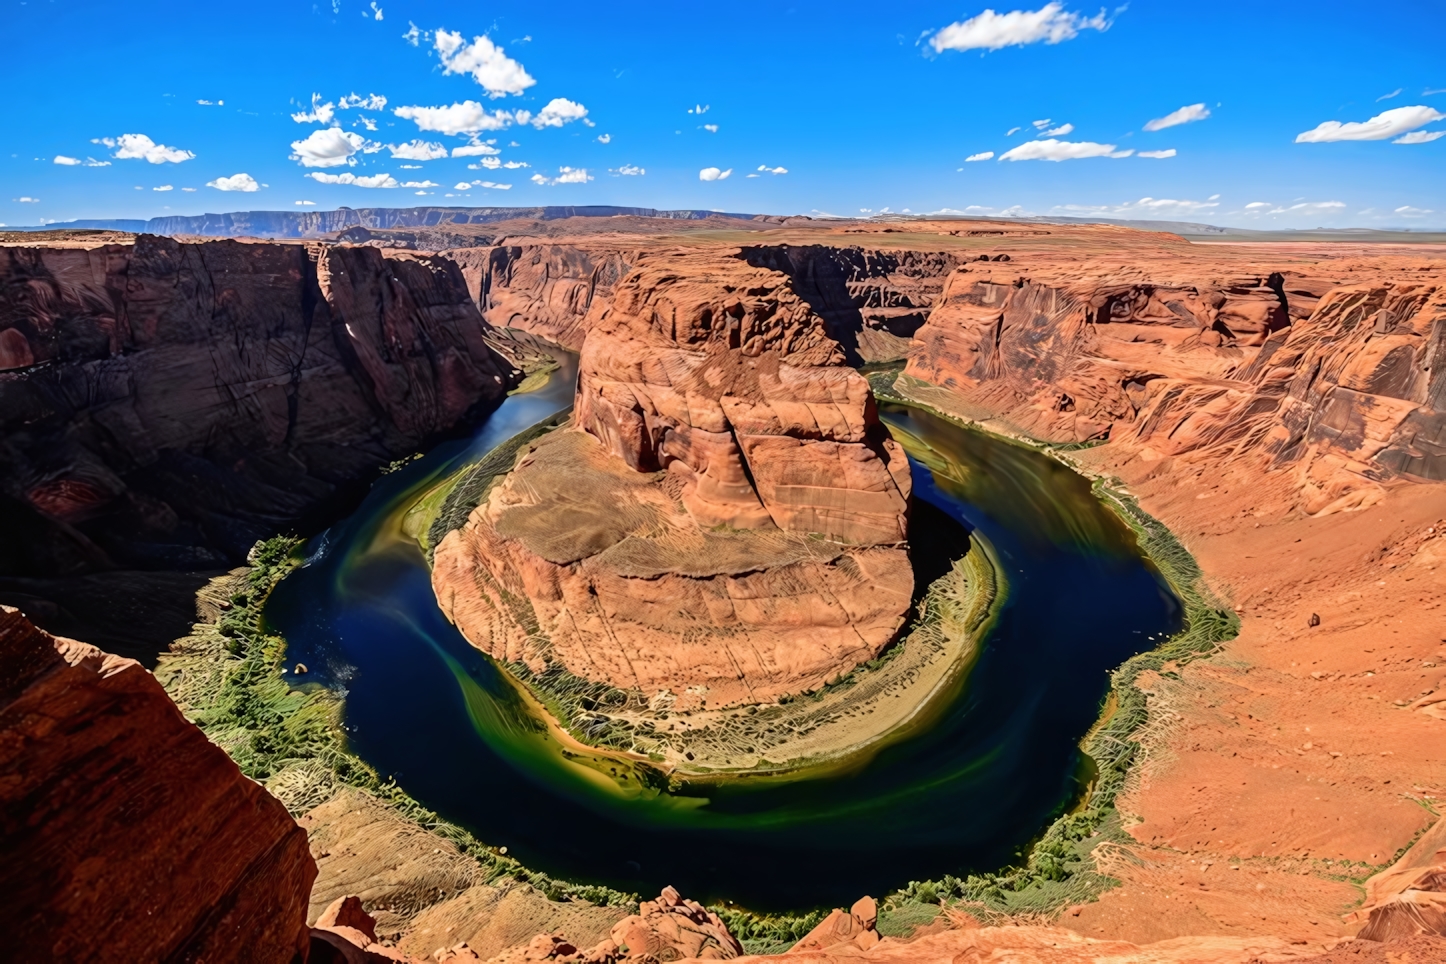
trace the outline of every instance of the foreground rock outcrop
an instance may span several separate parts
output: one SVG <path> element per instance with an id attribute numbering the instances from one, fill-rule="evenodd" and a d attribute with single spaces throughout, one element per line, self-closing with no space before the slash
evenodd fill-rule
<path id="1" fill-rule="evenodd" d="M 304 834 L 277 800 L 242 774 L 234 763 L 181 714 L 155 679 L 138 664 L 78 642 L 49 636 L 12 609 L 0 606 L 0 836 L 6 842 L 0 868 L 0 923 L 6 958 L 19 961 L 303 961 L 307 953 L 306 906 L 316 870 Z"/>
<path id="2" fill-rule="evenodd" d="M 537 673 L 555 660 L 572 674 L 689 706 L 761 702 L 818 685 L 877 654 L 900 629 L 914 586 L 905 544 L 911 482 L 906 457 L 879 422 L 866 380 L 843 364 L 843 352 L 785 275 L 726 255 L 679 254 L 642 261 L 620 284 L 609 306 L 596 308 L 583 349 L 573 429 L 559 431 L 525 449 L 512 473 L 493 486 L 464 527 L 443 537 L 434 556 L 434 586 L 443 609 L 474 645 L 499 658 L 525 662 Z"/>

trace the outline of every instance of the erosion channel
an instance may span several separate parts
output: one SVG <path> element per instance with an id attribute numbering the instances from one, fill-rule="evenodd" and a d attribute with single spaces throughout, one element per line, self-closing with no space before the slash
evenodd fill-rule
<path id="1" fill-rule="evenodd" d="M 565 417 L 573 399 L 576 364 L 570 360 L 538 391 L 511 395 L 469 441 L 448 443 L 384 477 L 354 515 L 310 541 L 306 562 L 276 588 L 264 612 L 269 628 L 288 640 L 288 663 L 309 667 L 302 680 L 343 694 L 349 747 L 417 800 L 530 866 L 554 875 L 648 893 L 668 883 L 702 899 L 734 901 L 761 912 L 842 903 L 861 893 L 884 893 L 911 881 L 997 868 L 1015 861 L 1050 820 L 1078 802 L 1094 771 L 1079 745 L 1106 703 L 1110 670 L 1181 628 L 1181 605 L 1123 522 L 1093 495 L 1087 480 L 1044 454 L 902 404 L 881 403 L 881 417 L 911 458 L 915 502 L 909 530 L 917 582 L 911 625 L 924 623 L 923 591 L 969 552 L 985 553 L 998 593 L 968 617 L 979 639 L 951 657 L 953 669 L 910 693 L 926 705 L 889 717 L 899 724 L 847 752 L 820 753 L 788 767 L 753 739 L 766 736 L 770 712 L 794 727 L 815 704 L 839 718 L 891 712 L 884 704 L 851 698 L 910 654 L 893 651 L 842 680 L 736 723 L 749 739 L 709 743 L 717 768 L 690 766 L 678 734 L 686 718 L 642 706 L 621 749 L 580 744 L 512 673 L 469 644 L 438 608 L 419 522 L 436 515 L 438 494 L 509 440 L 540 423 Z"/>

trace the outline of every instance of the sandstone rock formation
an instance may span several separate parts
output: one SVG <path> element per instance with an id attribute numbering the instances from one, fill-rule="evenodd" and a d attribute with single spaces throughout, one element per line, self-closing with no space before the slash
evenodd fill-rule
<path id="1" fill-rule="evenodd" d="M 914 587 L 905 543 L 910 480 L 907 459 L 879 423 L 867 382 L 849 367 L 820 320 L 780 273 L 709 253 L 642 259 L 590 321 L 581 363 L 574 428 L 543 439 L 521 455 L 514 473 L 494 486 L 463 528 L 446 535 L 435 552 L 434 583 L 443 609 L 473 644 L 500 658 L 525 661 L 537 671 L 555 659 L 575 675 L 691 705 L 764 701 L 814 686 L 874 655 L 896 635 Z"/>
<path id="2" fill-rule="evenodd" d="M 879 943 L 881 939 L 876 928 L 878 914 L 877 905 L 873 898 L 865 896 L 858 901 L 847 911 L 837 908 L 807 934 L 789 951 L 790 955 L 823 950 L 840 952 L 865 951 Z"/>
<path id="3" fill-rule="evenodd" d="M 0 528 L 19 537 L 0 548 L 0 576 L 57 577 L 129 569 L 213 570 L 236 564 L 255 541 L 328 508 L 346 486 L 486 410 L 507 388 L 513 372 L 483 341 L 485 328 L 452 261 L 428 256 L 385 257 L 375 249 L 218 241 L 192 245 L 144 235 L 128 245 L 0 248 Z M 26 586 L 27 596 L 45 596 L 44 587 Z"/>
<path id="4" fill-rule="evenodd" d="M 1207 258 L 1147 259 L 1123 268 L 1066 261 L 1056 256 L 1013 260 L 1006 268 L 969 264 L 951 274 L 941 303 L 917 334 L 905 375 L 948 389 L 969 404 L 1032 436 L 1066 442 L 1110 437 L 1155 458 L 1169 457 L 1191 461 L 1251 459 L 1264 471 L 1291 467 L 1298 475 L 1307 512 L 1331 511 L 1365 504 L 1380 497 L 1379 481 L 1400 472 L 1426 479 L 1446 479 L 1446 288 L 1403 265 L 1365 282 L 1321 277 L 1280 259 L 1281 270 L 1243 273 L 1241 263 Z"/>
<path id="5" fill-rule="evenodd" d="M 83 643 L 46 635 L 13 609 L 0 607 L 0 833 L 6 856 L 0 864 L 0 920 L 7 957 L 27 961 L 302 961 L 307 953 L 306 902 L 316 871 L 303 833 L 279 802 L 242 775 L 231 759 L 182 716 L 155 679 L 136 662 L 108 655 Z"/>

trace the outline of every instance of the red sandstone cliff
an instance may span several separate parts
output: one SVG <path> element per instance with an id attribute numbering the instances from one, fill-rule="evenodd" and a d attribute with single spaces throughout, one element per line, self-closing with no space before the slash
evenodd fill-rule
<path id="1" fill-rule="evenodd" d="M 556 659 L 574 674 L 653 695 L 666 690 L 683 705 L 758 702 L 812 687 L 874 656 L 896 635 L 908 607 L 914 581 L 904 546 L 911 481 L 906 457 L 878 420 L 867 382 L 844 363 L 843 351 L 785 275 L 726 253 L 679 252 L 642 258 L 604 306 L 596 304 L 588 319 L 574 419 L 577 428 L 535 443 L 460 529 L 443 538 L 435 553 L 434 582 L 442 608 L 473 644 L 500 658 L 526 661 L 536 670 Z"/>
<path id="2" fill-rule="evenodd" d="M 306 900 L 317 871 L 302 832 L 277 799 L 243 776 L 235 764 L 180 713 L 156 680 L 137 663 L 40 631 L 14 609 L 0 607 L 0 832 L 5 848 L 0 867 L 0 930 L 7 960 L 135 963 L 141 961 L 302 961 L 307 953 Z"/>

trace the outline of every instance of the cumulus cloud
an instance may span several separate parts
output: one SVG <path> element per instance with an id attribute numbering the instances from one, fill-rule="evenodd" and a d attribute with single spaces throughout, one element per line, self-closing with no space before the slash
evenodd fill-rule
<path id="1" fill-rule="evenodd" d="M 378 111 L 383 110 L 387 103 L 387 97 L 371 93 L 365 96 L 358 95 L 354 92 L 349 95 L 342 97 L 337 104 L 338 109 L 360 109 Z"/>
<path id="2" fill-rule="evenodd" d="M 421 31 L 413 22 L 409 21 L 409 29 L 402 36 L 404 40 L 414 47 L 419 46 L 419 42 L 421 35 Z"/>
<path id="3" fill-rule="evenodd" d="M 599 143 L 606 144 L 610 143 L 611 139 L 612 139 L 610 134 L 605 133 L 599 135 L 596 139 Z"/>
<path id="4" fill-rule="evenodd" d="M 1049 137 L 1064 136 L 1074 131 L 1074 125 L 1071 123 L 1066 123 L 1055 128 L 1044 131 L 1043 136 Z"/>
<path id="5" fill-rule="evenodd" d="M 1138 157 L 1161 159 L 1175 157 L 1177 153 L 1176 149 L 1170 149 L 1147 151 L 1139 151 Z"/>
<path id="6" fill-rule="evenodd" d="M 194 193 L 197 189 L 193 187 L 184 187 L 180 189 L 187 193 Z"/>
<path id="7" fill-rule="evenodd" d="M 530 119 L 532 126 L 540 130 L 546 127 L 561 127 L 567 123 L 585 118 L 588 112 L 586 108 L 582 105 L 564 98 L 554 98 L 535 116 Z"/>
<path id="8" fill-rule="evenodd" d="M 1436 140 L 1446 135 L 1446 131 L 1415 131 L 1395 139 L 1393 143 L 1406 145 L 1428 143 Z"/>
<path id="9" fill-rule="evenodd" d="M 256 192 L 260 186 L 256 180 L 247 173 L 239 173 L 228 177 L 219 177 L 214 180 L 207 182 L 206 186 L 225 192 Z"/>
<path id="10" fill-rule="evenodd" d="M 1127 157 L 1134 152 L 1129 150 L 1123 151 L 1117 150 L 1115 145 L 1090 142 L 1070 142 L 1049 138 L 1026 142 L 1000 155 L 999 160 L 1012 162 L 1030 160 L 1059 161 L 1097 157 Z"/>
<path id="11" fill-rule="evenodd" d="M 716 167 L 707 167 L 699 171 L 699 179 L 702 181 L 716 181 L 728 178 L 732 174 L 732 169 L 722 170 Z"/>
<path id="12" fill-rule="evenodd" d="M 399 185 L 404 188 L 432 188 L 440 186 L 436 183 L 426 179 L 425 181 L 409 181 L 403 182 Z"/>
<path id="13" fill-rule="evenodd" d="M 77 166 L 83 163 L 80 159 L 57 154 L 54 159 L 53 163 L 58 165 L 67 166 Z"/>
<path id="14" fill-rule="evenodd" d="M 479 162 L 467 165 L 470 170 L 495 170 L 503 168 L 511 170 L 526 168 L 530 166 L 527 162 L 519 161 L 511 161 L 503 162 L 497 157 L 488 156 L 482 158 Z"/>
<path id="15" fill-rule="evenodd" d="M 965 162 L 978 162 L 992 159 L 996 154 L 992 151 L 986 151 L 971 155 L 965 158 Z"/>
<path id="16" fill-rule="evenodd" d="M 756 169 L 760 172 L 776 175 L 788 174 L 788 170 L 781 166 L 773 167 L 771 168 L 765 164 L 766 165 L 761 165 Z"/>
<path id="17" fill-rule="evenodd" d="M 349 172 L 345 172 L 341 174 L 330 174 L 319 172 L 314 172 L 305 176 L 324 184 L 345 185 L 367 188 L 396 188 L 401 186 L 397 180 L 389 174 L 383 173 L 367 176 L 357 176 Z"/>
<path id="18" fill-rule="evenodd" d="M 1363 122 L 1350 122 L 1344 123 L 1334 120 L 1323 122 L 1311 130 L 1300 133 L 1295 139 L 1295 143 L 1318 143 L 1348 141 L 1370 141 L 1394 138 L 1446 117 L 1446 115 L 1426 105 L 1416 105 L 1387 110 Z"/>
<path id="19" fill-rule="evenodd" d="M 311 101 L 312 105 L 311 110 L 292 113 L 291 118 L 298 123 L 316 123 L 329 124 L 335 117 L 335 105 L 331 102 L 322 102 L 320 93 L 313 93 Z"/>
<path id="20" fill-rule="evenodd" d="M 163 185 L 151 188 L 154 192 L 168 192 L 174 190 L 173 185 Z"/>
<path id="21" fill-rule="evenodd" d="M 407 143 L 386 145 L 392 158 L 417 161 L 426 161 L 449 157 L 447 148 L 440 144 L 417 139 Z"/>
<path id="22" fill-rule="evenodd" d="M 22 196 L 11 200 L 22 203 L 39 203 L 39 199 L 27 196 Z"/>
<path id="23" fill-rule="evenodd" d="M 706 124 L 701 127 L 711 133 L 717 133 L 719 129 L 719 124 Z"/>
<path id="24" fill-rule="evenodd" d="M 500 154 L 500 150 L 495 147 L 491 141 L 485 143 L 474 140 L 472 143 L 451 149 L 451 157 L 458 157 L 490 155 Z"/>
<path id="25" fill-rule="evenodd" d="M 1060 2 L 1051 2 L 1036 11 L 1018 10 L 1001 14 L 989 8 L 971 19 L 953 23 L 934 34 L 928 42 L 937 53 L 947 50 L 962 51 L 976 49 L 997 50 L 1010 46 L 1021 46 L 1040 42 L 1055 44 L 1074 38 L 1084 29 L 1107 30 L 1112 24 L 1103 11 L 1093 17 L 1066 11 Z"/>
<path id="26" fill-rule="evenodd" d="M 620 167 L 615 169 L 609 169 L 609 173 L 615 176 L 642 176 L 646 174 L 645 169 L 639 166 L 625 164 Z"/>
<path id="27" fill-rule="evenodd" d="M 489 97 L 496 98 L 519 94 L 536 83 L 519 62 L 506 56 L 504 49 L 485 36 L 475 36 L 471 44 L 465 43 L 461 33 L 438 29 L 434 36 L 434 44 L 447 74 L 468 74 L 487 91 Z"/>
<path id="28" fill-rule="evenodd" d="M 700 115 L 707 112 L 711 109 L 711 105 L 697 105 L 693 108 L 688 109 L 687 113 Z"/>
<path id="29" fill-rule="evenodd" d="M 510 184 L 503 184 L 482 180 L 472 182 L 461 181 L 455 185 L 454 190 L 459 191 L 464 191 L 475 187 L 479 188 L 503 190 L 508 190 L 513 186 Z"/>
<path id="30" fill-rule="evenodd" d="M 117 150 L 113 156 L 117 159 L 141 159 L 153 164 L 180 163 L 194 158 L 195 154 L 190 151 L 155 143 L 149 136 L 141 134 L 124 134 L 116 138 L 99 138 L 91 141 Z"/>
<path id="31" fill-rule="evenodd" d="M 405 106 L 396 108 L 393 112 L 396 116 L 412 121 L 422 130 L 454 135 L 506 129 L 514 122 L 514 116 L 511 112 L 498 110 L 489 113 L 479 102 L 468 100 L 459 103 L 439 107 Z"/>
<path id="32" fill-rule="evenodd" d="M 539 173 L 533 175 L 530 179 L 536 184 L 548 186 L 562 184 L 585 183 L 594 179 L 585 168 L 575 168 L 561 166 L 557 177 L 549 178 Z"/>
<path id="33" fill-rule="evenodd" d="M 1203 102 L 1191 105 L 1184 106 L 1162 117 L 1153 119 L 1144 124 L 1144 130 L 1152 132 L 1184 124 L 1203 120 L 1209 117 L 1211 113 Z"/>
<path id="34" fill-rule="evenodd" d="M 382 21 L 384 18 L 382 8 L 373 0 L 369 5 L 373 13 L 373 19 L 377 21 Z M 363 10 L 363 16 L 366 16 L 366 12 Z"/>
<path id="35" fill-rule="evenodd" d="M 307 138 L 292 142 L 290 159 L 298 161 L 305 167 L 333 167 L 355 164 L 353 155 L 359 152 L 371 153 L 381 149 L 382 145 L 366 140 L 356 133 L 334 128 L 325 128 L 311 133 Z"/>

